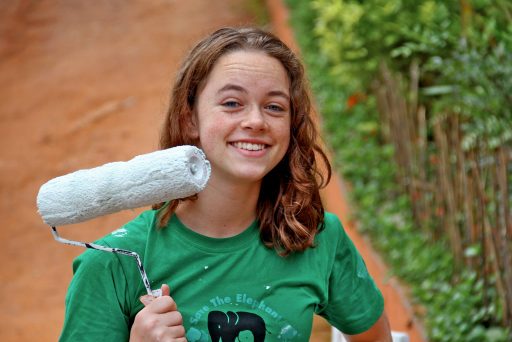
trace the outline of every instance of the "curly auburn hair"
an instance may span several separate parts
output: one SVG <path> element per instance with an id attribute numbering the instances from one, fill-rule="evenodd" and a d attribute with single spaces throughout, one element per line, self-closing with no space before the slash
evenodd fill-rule
<path id="1" fill-rule="evenodd" d="M 192 115 L 198 92 L 217 61 L 221 56 L 234 51 L 260 51 L 280 61 L 286 71 L 290 84 L 290 101 L 291 115 L 290 142 L 286 154 L 276 167 L 264 177 L 259 196 L 256 213 L 260 229 L 260 238 L 267 247 L 273 247 L 282 255 L 305 250 L 313 246 L 316 233 L 323 228 L 324 209 L 321 200 L 319 190 L 329 182 L 331 175 L 331 167 L 327 157 L 318 142 L 318 134 L 311 116 L 311 103 L 307 88 L 303 66 L 294 53 L 280 40 L 272 34 L 257 28 L 222 28 L 202 40 L 192 49 L 179 70 L 172 92 L 171 101 L 161 133 L 160 147 L 164 149 L 186 144 L 198 145 L 186 134 L 190 115 Z M 195 196 L 185 199 L 172 201 L 166 205 L 162 203 L 154 205 L 153 209 L 160 209 L 157 226 L 165 227 L 180 201 L 193 200 Z M 326 176 L 321 172 L 316 159 L 321 158 Z"/>

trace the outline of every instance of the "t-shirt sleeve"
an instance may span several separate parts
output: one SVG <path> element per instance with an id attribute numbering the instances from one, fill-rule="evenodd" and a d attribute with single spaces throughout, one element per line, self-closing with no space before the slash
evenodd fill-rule
<path id="1" fill-rule="evenodd" d="M 139 295 L 144 294 L 144 288 L 134 259 L 128 256 L 95 250 L 87 250 L 73 261 L 73 277 L 66 296 L 66 309 L 64 325 L 59 341 L 128 341 L 130 329 L 135 312 L 142 306 L 137 299 Z M 150 213 L 144 213 L 118 230 L 96 242 L 97 244 L 109 247 L 115 247 L 135 251 L 143 258 L 144 243 L 151 217 Z"/>
<path id="2" fill-rule="evenodd" d="M 119 296 L 126 291 L 126 284 L 124 280 L 122 267 L 117 258 L 114 254 L 93 250 L 88 250 L 76 259 L 73 264 L 74 276 L 69 287 L 66 299 L 66 310 L 64 326 L 61 334 L 60 341 L 127 341 L 129 337 L 129 316 L 124 311 L 124 299 Z"/>
<path id="3" fill-rule="evenodd" d="M 384 301 L 380 291 L 369 274 L 363 259 L 344 230 L 336 215 L 331 215 L 326 224 L 331 226 L 325 229 L 331 229 L 330 234 L 336 235 L 331 239 L 337 242 L 328 283 L 328 299 L 326 305 L 320 309 L 319 314 L 324 317 L 334 326 L 346 334 L 359 334 L 369 329 L 380 317 L 384 308 Z"/>

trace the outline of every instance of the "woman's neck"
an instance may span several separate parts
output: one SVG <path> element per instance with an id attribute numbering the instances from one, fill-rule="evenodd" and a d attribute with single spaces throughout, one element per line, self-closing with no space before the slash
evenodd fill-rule
<path id="1" fill-rule="evenodd" d="M 177 208 L 176 213 L 180 220 L 190 229 L 200 234 L 211 237 L 220 238 L 228 237 L 236 235 L 242 232 L 253 222 L 256 217 L 256 209 L 261 183 L 243 184 L 219 184 L 211 179 L 207 187 L 198 196 L 197 200 L 182 202 Z"/>

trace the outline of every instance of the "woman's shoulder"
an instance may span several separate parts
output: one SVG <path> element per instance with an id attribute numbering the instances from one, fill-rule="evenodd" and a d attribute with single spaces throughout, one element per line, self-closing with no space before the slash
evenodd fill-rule
<path id="1" fill-rule="evenodd" d="M 341 222 L 339 218 L 336 214 L 326 211 L 325 210 L 324 217 L 324 222 L 327 227 L 327 225 L 332 226 L 337 226 L 338 228 L 342 226 Z"/>
<path id="2" fill-rule="evenodd" d="M 149 232 L 154 226 L 155 218 L 156 214 L 154 210 L 147 210 L 138 215 L 137 217 L 99 239 L 93 242 L 94 244 L 110 248 L 117 248 L 132 251 L 137 253 L 140 255 L 144 253 L 145 248 L 147 241 Z M 88 263 L 92 261 L 94 264 L 99 265 L 111 262 L 114 260 L 111 253 L 100 251 L 91 248 L 86 251 L 77 257 L 75 262 L 82 263 Z"/>
<path id="3" fill-rule="evenodd" d="M 324 218 L 319 227 L 319 230 L 315 237 L 315 246 L 320 247 L 319 249 L 323 251 L 323 252 L 332 253 L 336 250 L 338 244 L 344 239 L 345 233 L 343 226 L 338 216 L 330 212 L 324 212 Z"/>
<path id="4" fill-rule="evenodd" d="M 319 245 L 330 246 L 328 249 L 332 251 L 336 251 L 337 253 L 341 253 L 346 250 L 354 248 L 353 243 L 349 235 L 345 229 L 341 220 L 337 215 L 329 212 L 325 212 L 324 217 L 323 226 L 317 235 L 316 240 L 316 244 Z"/>
<path id="5" fill-rule="evenodd" d="M 337 237 L 338 238 L 344 234 L 344 229 L 342 224 L 338 216 L 333 213 L 325 211 L 324 215 L 324 219 L 322 223 L 321 231 L 322 235 L 326 235 L 329 238 L 333 238 Z"/>
<path id="6" fill-rule="evenodd" d="M 156 210 L 148 210 L 142 212 L 135 218 L 117 229 L 106 235 L 97 241 L 111 243 L 116 245 L 115 247 L 123 248 L 123 246 L 136 246 L 137 244 L 146 240 L 149 232 L 155 225 L 156 214 Z"/>

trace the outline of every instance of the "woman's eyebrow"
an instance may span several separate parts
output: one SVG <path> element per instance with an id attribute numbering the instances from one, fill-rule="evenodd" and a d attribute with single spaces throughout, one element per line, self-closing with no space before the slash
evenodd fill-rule
<path id="1" fill-rule="evenodd" d="M 228 91 L 232 90 L 241 92 L 246 93 L 248 93 L 247 89 L 241 86 L 234 84 L 229 83 L 220 88 L 217 92 L 217 94 Z M 290 100 L 290 98 L 288 94 L 282 91 L 276 90 L 272 90 L 274 91 L 270 91 L 266 94 L 269 96 L 277 96 L 282 97 L 288 101 Z"/>
<path id="2" fill-rule="evenodd" d="M 279 96 L 285 98 L 288 102 L 290 99 L 290 98 L 288 94 L 282 91 L 277 90 L 275 91 L 270 91 L 266 94 L 269 96 Z"/>
<path id="3" fill-rule="evenodd" d="M 246 93 L 248 92 L 246 89 L 238 85 L 229 83 L 225 85 L 217 91 L 218 94 L 223 92 L 233 90 Z"/>

